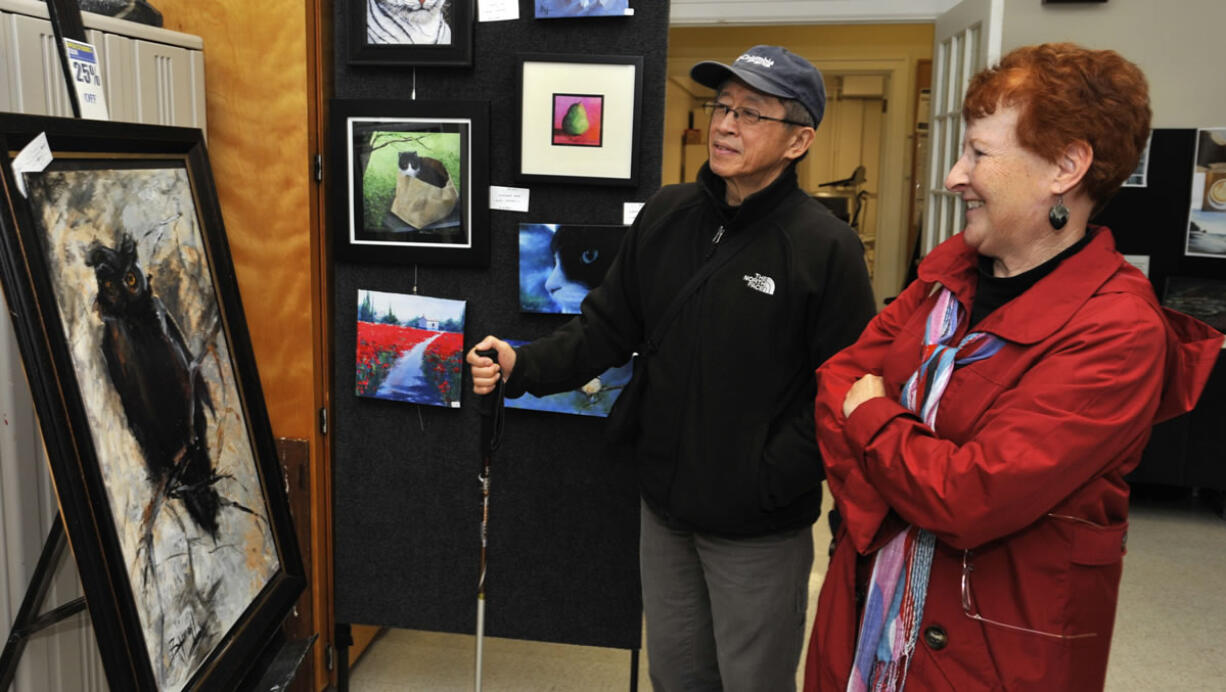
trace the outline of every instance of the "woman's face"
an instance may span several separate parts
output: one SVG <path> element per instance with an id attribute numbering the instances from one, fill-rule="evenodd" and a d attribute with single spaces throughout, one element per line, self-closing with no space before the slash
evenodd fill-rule
<path id="1" fill-rule="evenodd" d="M 966 208 L 964 241 L 982 255 L 1004 260 L 1025 255 L 1030 247 L 1044 232 L 1049 231 L 1048 213 L 1055 200 L 1054 185 L 1058 167 L 1020 145 L 1016 137 L 1019 112 L 1018 108 L 1001 106 L 993 114 L 968 122 L 962 153 L 945 180 L 945 188 L 960 194 Z"/>
<path id="2" fill-rule="evenodd" d="M 548 276 L 544 285 L 553 301 L 558 305 L 560 311 L 568 313 L 578 313 L 580 304 L 591 288 L 583 283 L 570 279 L 565 273 L 559 253 L 555 252 L 554 257 L 555 261 L 553 269 Z"/>

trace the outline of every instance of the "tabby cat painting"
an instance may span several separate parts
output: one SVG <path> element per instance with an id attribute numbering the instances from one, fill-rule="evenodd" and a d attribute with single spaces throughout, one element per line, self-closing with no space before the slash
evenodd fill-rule
<path id="1" fill-rule="evenodd" d="M 28 176 L 29 197 L 37 232 L 92 439 L 153 673 L 160 690 L 181 690 L 279 571 L 280 559 L 244 409 L 188 173 L 179 164 L 150 161 L 129 168 L 85 161 L 58 163 L 43 174 Z"/>

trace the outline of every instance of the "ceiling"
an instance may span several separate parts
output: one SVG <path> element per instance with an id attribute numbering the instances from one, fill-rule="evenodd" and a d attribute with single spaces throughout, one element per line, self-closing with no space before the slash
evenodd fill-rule
<path id="1" fill-rule="evenodd" d="M 958 0 L 671 0 L 670 24 L 675 26 L 733 24 L 784 24 L 930 22 L 956 4 Z"/>

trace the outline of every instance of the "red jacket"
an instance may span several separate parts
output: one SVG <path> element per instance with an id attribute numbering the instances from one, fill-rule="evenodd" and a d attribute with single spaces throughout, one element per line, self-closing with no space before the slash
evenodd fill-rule
<path id="1" fill-rule="evenodd" d="M 907 523 L 934 532 L 937 542 L 919 637 L 907 679 L 910 690 L 1092 690 L 1103 686 L 1113 626 L 1126 532 L 1129 489 L 1123 477 L 1138 464 L 1153 423 L 1192 409 L 1218 355 L 1222 336 L 1194 319 L 1160 308 L 1147 279 L 1116 252 L 1110 231 L 1099 228 L 1090 243 L 1021 295 L 990 314 L 974 329 L 1001 336 L 1007 343 L 995 356 L 956 369 L 942 399 L 934 432 L 897 402 L 900 388 L 918 365 L 925 322 L 936 299 L 937 282 L 951 289 L 968 314 L 977 283 L 977 254 L 958 235 L 934 250 L 919 267 L 919 279 L 875 318 L 856 343 L 819 367 L 815 416 L 828 482 L 844 522 L 820 596 L 806 667 L 805 690 L 844 690 L 851 667 L 860 608 L 855 593 L 867 578 L 863 558 L 857 585 L 857 554 L 870 554 Z M 889 397 L 871 399 L 845 418 L 841 405 L 852 382 L 867 372 L 883 376 Z M 962 608 L 963 552 L 968 560 L 972 613 L 1012 626 L 1078 638 L 1050 637 L 971 619 Z"/>

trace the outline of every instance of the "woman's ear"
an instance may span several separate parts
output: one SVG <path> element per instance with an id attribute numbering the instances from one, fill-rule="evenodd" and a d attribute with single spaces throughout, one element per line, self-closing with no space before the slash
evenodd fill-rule
<path id="1" fill-rule="evenodd" d="M 1053 181 L 1052 193 L 1056 195 L 1066 195 L 1082 181 L 1093 161 L 1093 150 L 1089 143 L 1083 140 L 1075 140 L 1065 147 L 1064 151 L 1056 159 L 1057 173 Z"/>

